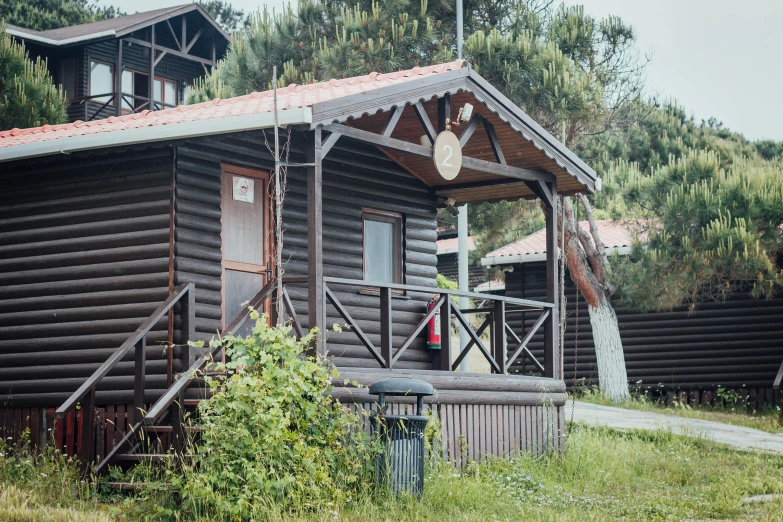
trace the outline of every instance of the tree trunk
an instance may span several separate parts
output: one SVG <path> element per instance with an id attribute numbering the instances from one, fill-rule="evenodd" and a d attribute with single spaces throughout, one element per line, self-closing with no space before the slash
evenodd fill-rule
<path id="1" fill-rule="evenodd" d="M 614 402 L 622 402 L 629 398 L 628 382 L 623 350 L 616 314 L 609 300 L 602 296 L 596 306 L 590 305 L 588 307 L 597 361 L 600 388 L 601 394 Z"/>
<path id="2" fill-rule="evenodd" d="M 601 254 L 593 243 L 603 246 L 603 242 L 599 238 L 592 240 L 575 220 L 574 210 L 569 198 L 563 198 L 564 233 L 563 242 L 566 263 L 572 280 L 588 304 L 598 368 L 599 384 L 602 395 L 617 403 L 630 398 L 623 349 L 616 315 L 610 300 L 611 291 L 604 279 L 609 267 L 601 261 Z M 598 235 L 597 227 L 593 226 L 593 233 Z M 591 214 L 588 205 L 586 210 Z"/>

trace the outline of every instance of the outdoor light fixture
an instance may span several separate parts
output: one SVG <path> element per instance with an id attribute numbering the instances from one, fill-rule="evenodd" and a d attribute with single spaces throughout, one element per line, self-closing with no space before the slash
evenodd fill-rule
<path id="1" fill-rule="evenodd" d="M 458 125 L 462 122 L 468 122 L 472 116 L 473 110 L 473 105 L 467 102 L 459 111 L 455 124 Z"/>
<path id="2" fill-rule="evenodd" d="M 446 199 L 446 209 L 452 217 L 457 217 L 459 213 L 458 209 L 456 207 L 456 200 L 452 197 L 450 197 Z"/>

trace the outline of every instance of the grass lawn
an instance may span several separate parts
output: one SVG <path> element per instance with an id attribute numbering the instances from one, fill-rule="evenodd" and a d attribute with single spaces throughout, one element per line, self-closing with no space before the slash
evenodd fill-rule
<path id="1" fill-rule="evenodd" d="M 697 408 L 679 404 L 673 405 L 667 405 L 653 401 L 644 396 L 634 396 L 629 400 L 621 404 L 615 404 L 592 390 L 582 391 L 576 395 L 576 400 L 597 404 L 672 415 L 730 424 L 757 429 L 770 433 L 783 433 L 783 425 L 781 425 L 781 411 L 777 408 L 769 408 L 762 411 L 747 411 L 743 408 L 717 407 L 704 406 Z"/>
<path id="2" fill-rule="evenodd" d="M 463 473 L 442 464 L 432 466 L 427 475 L 425 493 L 421 499 L 408 498 L 376 500 L 363 499 L 339 510 L 309 514 L 280 514 L 279 520 L 305 522 L 327 520 L 356 521 L 438 521 L 531 520 L 535 521 L 674 520 L 783 520 L 783 500 L 750 504 L 742 502 L 743 497 L 783 492 L 783 457 L 730 450 L 709 441 L 678 436 L 665 432 L 635 431 L 625 432 L 575 425 L 570 433 L 565 454 L 534 458 L 523 456 L 471 466 Z M 161 520 L 156 501 L 169 494 L 145 493 L 133 498 L 93 498 L 62 458 L 54 466 L 49 459 L 16 458 L 7 453 L 0 461 L 0 521 Z M 185 512 L 175 512 L 171 520 L 213 520 L 209 517 L 194 517 Z"/>

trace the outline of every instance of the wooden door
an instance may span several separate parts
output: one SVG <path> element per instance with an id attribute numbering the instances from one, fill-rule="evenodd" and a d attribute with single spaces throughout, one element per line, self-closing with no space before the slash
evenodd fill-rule
<path id="1" fill-rule="evenodd" d="M 262 288 L 271 273 L 273 256 L 271 200 L 269 194 L 269 173 L 235 166 L 222 165 L 221 195 L 222 255 L 222 325 L 224 329 L 241 311 L 244 303 L 253 298 Z M 269 303 L 265 303 L 265 311 L 269 312 Z"/>

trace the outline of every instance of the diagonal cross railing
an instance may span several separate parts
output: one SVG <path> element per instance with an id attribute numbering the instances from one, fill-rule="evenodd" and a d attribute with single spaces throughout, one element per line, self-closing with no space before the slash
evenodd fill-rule
<path id="1" fill-rule="evenodd" d="M 441 350 L 439 361 L 435 364 L 442 370 L 454 372 L 473 347 L 477 347 L 488 362 L 493 373 L 504 374 L 508 372 L 515 361 L 522 356 L 530 359 L 539 371 L 544 372 L 544 367 L 526 346 L 549 316 L 554 305 L 550 303 L 507 297 L 421 286 L 371 282 L 360 280 L 324 277 L 324 297 L 343 319 L 362 344 L 381 367 L 392 369 L 406 351 L 436 314 L 440 315 Z M 380 312 L 380 346 L 376 346 L 340 300 L 333 288 L 337 285 L 360 288 L 366 293 L 377 290 Z M 437 300 L 397 349 L 394 349 L 392 340 L 393 322 L 392 299 L 395 292 L 400 294 L 413 293 L 423 293 L 437 296 Z M 541 311 L 540 317 L 521 340 L 506 322 L 507 313 Z M 454 318 L 468 334 L 470 341 L 454 358 L 451 346 L 451 323 Z M 462 296 L 490 303 L 474 308 L 460 309 L 451 302 L 452 297 Z M 476 330 L 467 318 L 472 314 L 487 315 Z M 515 344 L 508 357 L 506 348 L 506 333 L 512 338 Z M 481 337 L 489 330 L 490 346 L 486 346 Z"/>

